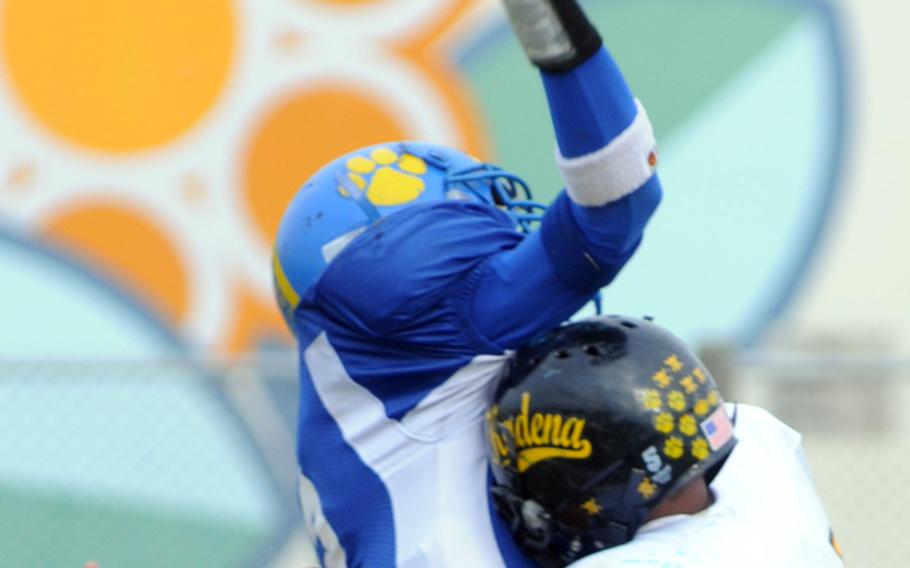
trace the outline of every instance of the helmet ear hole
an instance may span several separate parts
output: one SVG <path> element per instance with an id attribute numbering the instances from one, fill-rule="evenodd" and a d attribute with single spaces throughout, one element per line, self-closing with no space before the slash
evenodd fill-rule
<path id="1" fill-rule="evenodd" d="M 565 350 L 560 350 L 555 353 L 555 357 L 558 359 L 566 359 L 570 357 L 571 355 L 569 351 Z"/>
<path id="2" fill-rule="evenodd" d="M 598 346 L 594 345 L 588 345 L 584 347 L 584 352 L 588 355 L 596 357 L 602 355 L 602 353 Z"/>

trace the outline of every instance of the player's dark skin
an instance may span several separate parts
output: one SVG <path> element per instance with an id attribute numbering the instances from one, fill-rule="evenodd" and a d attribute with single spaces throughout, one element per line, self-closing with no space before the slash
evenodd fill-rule
<path id="1" fill-rule="evenodd" d="M 714 502 L 714 496 L 704 479 L 700 477 L 691 481 L 676 493 L 664 499 L 652 509 L 647 519 L 648 521 L 659 518 L 679 514 L 693 514 L 703 511 Z"/>

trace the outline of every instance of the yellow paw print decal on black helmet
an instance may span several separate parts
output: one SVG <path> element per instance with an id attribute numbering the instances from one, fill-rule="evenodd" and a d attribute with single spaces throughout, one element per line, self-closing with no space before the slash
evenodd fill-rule
<path id="1" fill-rule="evenodd" d="M 407 204 L 417 199 L 423 192 L 426 186 L 423 176 L 427 171 L 427 166 L 423 159 L 406 153 L 400 155 L 388 146 L 372 149 L 369 156 L 354 156 L 345 162 L 347 179 L 359 190 L 364 193 L 371 204 L 378 206 L 387 207 Z M 351 191 L 343 185 L 338 187 L 339 193 L 345 197 L 352 197 Z"/>

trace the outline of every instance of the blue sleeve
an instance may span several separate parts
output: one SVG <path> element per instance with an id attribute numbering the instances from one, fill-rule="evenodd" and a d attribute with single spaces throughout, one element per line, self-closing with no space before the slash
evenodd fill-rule
<path id="1" fill-rule="evenodd" d="M 655 175 L 641 187 L 620 199 L 600 207 L 584 207 L 572 202 L 563 191 L 549 208 L 538 231 L 513 250 L 497 254 L 489 264 L 474 297 L 471 313 L 477 329 L 493 342 L 505 348 L 517 347 L 535 335 L 553 327 L 568 318 L 614 278 L 638 247 L 646 224 L 661 200 L 662 190 L 659 178 Z M 558 73 L 543 72 L 542 76 L 560 152 L 566 158 L 580 157 L 605 147 L 631 124 L 637 113 L 635 101 L 618 67 L 605 49 L 601 50 L 572 70 Z"/>
<path id="2" fill-rule="evenodd" d="M 611 282 L 639 246 L 646 224 L 661 199 L 661 187 L 656 176 L 635 192 L 603 207 L 587 208 L 576 206 L 563 191 L 548 209 L 541 227 L 514 249 L 497 254 L 486 267 L 473 299 L 471 315 L 477 330 L 492 342 L 506 349 L 516 348 L 539 333 L 552 328 L 568 318 L 590 300 L 597 291 Z"/>
<path id="3" fill-rule="evenodd" d="M 632 123 L 637 113 L 635 102 L 630 89 L 617 65 L 605 48 L 601 48 L 596 54 L 571 71 L 560 73 L 541 72 L 558 146 L 564 157 L 573 158 L 593 152 L 607 145 Z"/>

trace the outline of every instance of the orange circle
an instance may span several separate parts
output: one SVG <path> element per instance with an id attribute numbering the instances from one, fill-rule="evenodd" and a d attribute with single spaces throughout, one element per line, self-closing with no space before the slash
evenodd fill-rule
<path id="1" fill-rule="evenodd" d="M 406 125 L 386 109 L 356 93 L 340 87 L 328 88 L 301 93 L 273 109 L 252 137 L 243 173 L 245 197 L 256 224 L 269 243 L 274 239 L 284 210 L 304 181 L 325 164 L 357 148 L 378 143 L 409 138 Z"/>
<path id="2" fill-rule="evenodd" d="M 153 310 L 173 322 L 178 322 L 186 315 L 189 305 L 188 276 L 175 246 L 164 229 L 137 213 L 107 204 L 86 204 L 50 219 L 45 224 L 45 232 L 81 257 L 96 265 L 147 302 Z"/>
<path id="3" fill-rule="evenodd" d="M 2 9 L 2 49 L 14 88 L 28 110 L 42 123 L 58 135 L 78 145 L 109 152 L 131 152 L 161 145 L 183 134 L 196 123 L 214 103 L 226 81 L 234 53 L 235 23 L 231 0 L 82 0 L 64 3 L 57 0 L 5 0 Z"/>
<path id="4" fill-rule="evenodd" d="M 220 347 L 225 353 L 238 354 L 250 351 L 260 345 L 265 341 L 272 342 L 279 341 L 288 345 L 293 344 L 293 339 L 278 308 L 271 297 L 263 299 L 260 295 L 244 287 L 234 291 L 233 296 L 233 304 L 229 312 L 231 317 L 225 328 Z"/>

